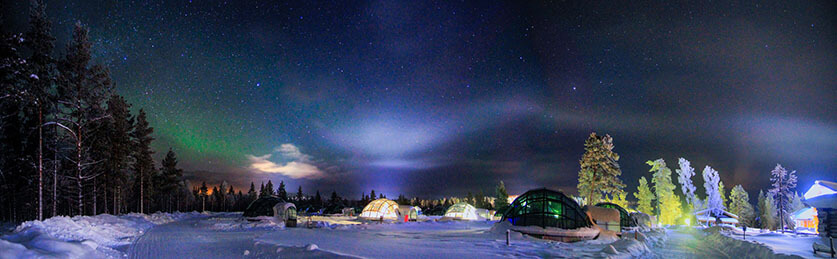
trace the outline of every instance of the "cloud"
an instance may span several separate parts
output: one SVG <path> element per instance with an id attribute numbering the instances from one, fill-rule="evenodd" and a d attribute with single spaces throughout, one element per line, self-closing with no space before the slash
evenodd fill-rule
<path id="1" fill-rule="evenodd" d="M 278 152 L 285 158 L 292 159 L 298 161 L 311 161 L 311 156 L 302 153 L 299 148 L 292 144 L 288 143 L 281 145 L 273 151 Z"/>
<path id="2" fill-rule="evenodd" d="M 292 144 L 283 144 L 273 151 L 280 155 L 282 159 L 289 162 L 283 164 L 271 161 L 273 154 L 268 154 L 260 156 L 250 155 L 246 155 L 250 164 L 249 168 L 258 173 L 277 173 L 295 179 L 305 178 L 310 179 L 319 179 L 325 176 L 324 172 L 311 162 L 312 157 L 301 152 L 298 147 Z"/>

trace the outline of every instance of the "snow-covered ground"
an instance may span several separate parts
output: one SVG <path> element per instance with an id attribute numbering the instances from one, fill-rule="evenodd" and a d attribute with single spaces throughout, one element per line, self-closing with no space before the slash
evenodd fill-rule
<path id="1" fill-rule="evenodd" d="M 196 212 L 190 213 L 157 213 L 149 215 L 135 213 L 118 216 L 104 214 L 95 216 L 57 217 L 50 218 L 43 221 L 27 221 L 16 227 L 13 232 L 0 237 L 0 258 L 26 258 L 39 257 L 74 258 L 93 258 L 122 257 L 126 254 L 118 249 L 130 244 L 148 229 L 155 226 L 189 218 L 202 218 L 207 216 Z"/>
<path id="2" fill-rule="evenodd" d="M 40 221 L 31 221 L 18 226 L 14 232 L 0 237 L 0 258 L 54 257 L 59 258 L 234 258 L 245 257 L 268 258 L 284 257 L 301 258 L 329 258 L 352 257 L 377 258 L 505 258 L 509 257 L 526 258 L 558 257 L 563 258 L 712 258 L 716 257 L 765 258 L 795 257 L 773 253 L 785 253 L 783 249 L 771 248 L 750 241 L 764 242 L 779 247 L 798 248 L 808 254 L 786 253 L 811 258 L 810 244 L 800 244 L 805 238 L 765 236 L 748 237 L 748 241 L 736 240 L 732 237 L 705 230 L 683 227 L 623 233 L 622 238 L 604 231 L 598 239 L 571 243 L 558 242 L 539 239 L 512 232 L 510 245 L 506 246 L 506 230 L 509 224 L 490 221 L 436 221 L 431 218 L 418 222 L 375 223 L 361 222 L 351 217 L 319 216 L 300 218 L 299 227 L 289 228 L 267 216 L 255 221 L 243 220 L 240 213 L 216 213 L 204 214 L 194 213 L 159 213 L 150 215 L 132 214 L 120 216 L 104 215 L 89 217 L 58 217 Z"/>
<path id="3" fill-rule="evenodd" d="M 821 237 L 810 234 L 796 234 L 789 232 L 783 234 L 779 232 L 760 231 L 759 229 L 752 230 L 748 228 L 746 239 L 741 228 L 736 228 L 734 231 L 726 233 L 729 236 L 739 240 L 745 240 L 754 243 L 764 245 L 772 249 L 775 253 L 780 254 L 795 255 L 807 258 L 815 258 L 812 247 L 813 243 Z M 817 257 L 826 257 L 824 253 L 819 253 Z"/>

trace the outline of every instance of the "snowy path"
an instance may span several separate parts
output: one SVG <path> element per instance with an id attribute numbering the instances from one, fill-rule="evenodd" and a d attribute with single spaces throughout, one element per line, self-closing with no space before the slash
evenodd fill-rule
<path id="1" fill-rule="evenodd" d="M 254 242 L 255 238 L 272 230 L 224 231 L 219 231 L 211 229 L 207 221 L 218 220 L 231 220 L 228 215 L 221 215 L 207 219 L 190 219 L 162 225 L 152 228 L 131 245 L 128 250 L 129 258 L 235 258 L 245 256 L 260 258 L 290 257 L 301 258 L 321 258 L 340 257 L 327 252 L 317 250 L 309 251 L 302 247 L 285 247 Z"/>
<path id="2" fill-rule="evenodd" d="M 655 249 L 654 250 L 658 257 L 667 259 L 674 258 L 702 258 L 694 253 L 694 242 L 696 242 L 693 238 L 691 234 L 681 232 L 677 230 L 667 230 L 667 240 L 662 246 Z"/>

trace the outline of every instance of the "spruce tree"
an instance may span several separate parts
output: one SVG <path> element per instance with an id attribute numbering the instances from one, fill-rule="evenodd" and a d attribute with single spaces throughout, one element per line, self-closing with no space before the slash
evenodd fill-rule
<path id="1" fill-rule="evenodd" d="M 767 194 L 760 190 L 759 195 L 758 201 L 759 213 L 759 224 L 762 229 L 767 229 L 774 230 L 776 225 L 776 210 L 773 199 L 771 195 Z"/>
<path id="2" fill-rule="evenodd" d="M 500 181 L 495 191 L 495 197 L 494 206 L 497 212 L 501 214 L 505 212 L 509 205 L 508 198 L 508 194 L 504 185 L 504 181 Z"/>
<path id="3" fill-rule="evenodd" d="M 274 188 L 271 180 L 269 180 L 267 184 L 266 184 L 264 188 L 265 196 L 266 197 L 272 196 L 275 195 L 274 190 Z"/>
<path id="4" fill-rule="evenodd" d="M 621 170 L 618 163 L 619 155 L 612 151 L 613 147 L 612 138 L 608 135 L 602 136 L 598 136 L 593 131 L 585 142 L 585 152 L 580 161 L 579 182 L 577 187 L 580 194 L 583 195 L 588 204 L 596 204 L 602 196 L 622 191 L 625 186 L 619 178 L 621 174 Z"/>
<path id="5" fill-rule="evenodd" d="M 257 197 L 257 193 L 256 193 L 254 184 L 252 181 L 251 184 L 250 188 L 247 193 L 249 198 L 251 199 L 255 199 Z"/>
<path id="6" fill-rule="evenodd" d="M 131 135 L 134 141 L 135 148 L 133 153 L 134 163 L 133 167 L 136 181 L 139 203 L 139 212 L 144 214 L 147 204 L 151 203 L 150 198 L 152 194 L 151 178 L 155 172 L 154 163 L 152 156 L 153 152 L 150 147 L 151 143 L 154 139 L 151 135 L 153 131 L 146 118 L 146 112 L 141 108 L 137 116 L 136 125 Z"/>
<path id="7" fill-rule="evenodd" d="M 377 198 L 376 194 L 374 190 L 371 190 L 370 195 L 370 200 L 373 200 L 377 199 Z"/>
<path id="8" fill-rule="evenodd" d="M 262 181 L 259 191 L 258 198 L 262 198 L 265 197 L 266 194 L 265 187 L 264 183 Z"/>
<path id="9" fill-rule="evenodd" d="M 677 218 L 681 216 L 681 206 L 679 197 L 674 194 L 675 185 L 672 183 L 671 174 L 671 170 L 667 168 L 664 159 L 658 159 L 654 161 L 647 161 L 646 163 L 653 167 L 648 171 L 653 172 L 652 182 L 654 185 L 654 189 L 656 198 L 658 201 L 659 218 L 661 223 L 666 224 L 676 224 Z"/>
<path id="10" fill-rule="evenodd" d="M 314 205 L 318 208 L 322 207 L 323 202 L 319 190 L 317 190 L 314 199 Z"/>
<path id="11" fill-rule="evenodd" d="M 277 196 L 283 200 L 286 201 L 288 201 L 288 195 L 285 186 L 284 181 L 280 181 L 280 184 L 277 190 Z"/>
<path id="12" fill-rule="evenodd" d="M 639 179 L 639 183 L 638 187 L 637 192 L 633 194 L 638 200 L 638 205 L 637 210 L 650 215 L 654 215 L 654 211 L 652 206 L 652 202 L 655 198 L 654 194 L 648 186 L 646 178 L 644 176 Z"/>
<path id="13" fill-rule="evenodd" d="M 296 201 L 298 202 L 302 202 L 304 199 L 304 193 L 303 195 L 301 184 L 298 188 L 298 191 L 296 195 Z"/>
<path id="14" fill-rule="evenodd" d="M 741 185 L 736 185 L 731 191 L 730 196 L 729 211 L 734 214 L 739 216 L 740 222 L 746 226 L 754 226 L 753 221 L 754 213 L 752 205 L 749 202 L 749 198 L 748 194 Z"/>

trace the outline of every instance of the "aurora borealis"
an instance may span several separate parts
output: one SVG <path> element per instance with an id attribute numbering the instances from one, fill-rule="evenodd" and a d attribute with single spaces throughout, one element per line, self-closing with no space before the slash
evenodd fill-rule
<path id="1" fill-rule="evenodd" d="M 240 188 L 252 182 L 284 180 L 292 191 L 300 184 L 306 192 L 333 190 L 353 197 L 373 189 L 387 194 L 432 197 L 493 191 L 493 186 L 502 179 L 514 194 L 536 187 L 549 187 L 574 192 L 583 143 L 590 131 L 613 136 L 628 192 L 635 191 L 638 177 L 649 174 L 645 161 L 663 157 L 672 167 L 678 157 L 688 158 L 697 169 L 708 164 L 718 170 L 727 187 L 742 184 L 752 195 L 768 187 L 769 172 L 778 162 L 799 174 L 801 191 L 818 179 L 833 179 L 837 173 L 837 74 L 837 37 L 834 1 L 737 3 L 642 3 L 518 1 L 501 2 L 347 1 L 326 2 L 232 1 L 47 1 L 59 47 L 66 42 L 73 22 L 80 21 L 90 28 L 96 61 L 108 65 L 118 91 L 137 109 L 146 109 L 154 130 L 156 159 L 173 147 L 191 180 L 215 183 L 225 179 Z M 4 26 L 25 29 L 27 4 L 22 1 L 4 3 Z"/>

